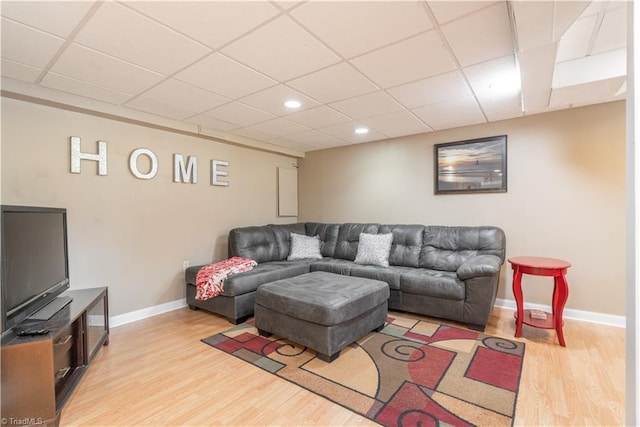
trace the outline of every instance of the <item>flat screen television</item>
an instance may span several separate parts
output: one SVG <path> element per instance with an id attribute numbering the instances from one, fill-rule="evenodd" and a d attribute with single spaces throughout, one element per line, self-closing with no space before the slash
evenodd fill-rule
<path id="1" fill-rule="evenodd" d="M 50 308 L 56 305 L 57 296 L 69 288 L 69 280 L 66 209 L 60 208 L 15 206 L 4 205 L 0 207 L 1 221 L 1 265 L 2 333 L 7 331 L 53 302 Z"/>

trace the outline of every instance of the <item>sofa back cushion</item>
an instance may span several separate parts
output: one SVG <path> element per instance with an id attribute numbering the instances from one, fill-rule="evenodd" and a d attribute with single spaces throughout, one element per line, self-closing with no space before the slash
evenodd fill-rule
<path id="1" fill-rule="evenodd" d="M 266 227 L 270 228 L 274 235 L 275 240 L 278 247 L 278 254 L 276 259 L 272 259 L 271 261 L 278 261 L 287 259 L 290 253 L 290 237 L 291 233 L 306 235 L 306 232 L 304 223 L 293 223 L 291 224 L 270 224 Z"/>
<path id="2" fill-rule="evenodd" d="M 357 253 L 360 233 L 374 234 L 378 234 L 379 224 L 344 223 L 340 225 L 337 240 L 334 256 L 334 258 L 350 260 L 354 261 Z"/>
<path id="3" fill-rule="evenodd" d="M 252 259 L 259 263 L 263 263 L 280 259 L 280 249 L 277 243 L 272 229 L 267 226 L 252 226 L 233 229 L 229 232 L 229 256 L 238 256 Z"/>
<path id="4" fill-rule="evenodd" d="M 336 245 L 338 237 L 339 228 L 339 224 L 326 224 L 310 222 L 305 223 L 306 235 L 311 236 L 319 236 L 321 244 L 321 254 L 325 257 L 334 257 Z"/>
<path id="5" fill-rule="evenodd" d="M 496 255 L 504 262 L 505 250 L 505 234 L 500 228 L 487 226 L 471 227 L 426 226 L 424 237 L 424 244 L 421 251 L 419 267 L 445 271 L 456 271 L 460 265 L 473 256 L 487 254 Z"/>
<path id="6" fill-rule="evenodd" d="M 379 228 L 379 234 L 393 233 L 393 240 L 391 250 L 389 257 L 389 264 L 392 265 L 412 267 L 419 267 L 420 257 L 423 244 L 425 225 L 381 225 Z"/>

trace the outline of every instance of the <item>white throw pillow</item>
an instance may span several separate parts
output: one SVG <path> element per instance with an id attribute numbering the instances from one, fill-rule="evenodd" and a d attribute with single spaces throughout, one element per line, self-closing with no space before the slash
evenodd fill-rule
<path id="1" fill-rule="evenodd" d="M 361 233 L 359 236 L 359 241 L 356 258 L 354 262 L 357 264 L 368 264 L 389 267 L 389 258 L 393 237 L 393 233 L 383 234 L 373 234 Z"/>
<path id="2" fill-rule="evenodd" d="M 291 233 L 290 238 L 290 253 L 286 260 L 313 259 L 321 259 L 322 257 L 320 250 L 320 241 L 319 236 L 308 236 L 295 233 Z"/>

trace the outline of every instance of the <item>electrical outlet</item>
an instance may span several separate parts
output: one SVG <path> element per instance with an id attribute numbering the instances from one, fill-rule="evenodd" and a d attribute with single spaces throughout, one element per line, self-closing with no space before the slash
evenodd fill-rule
<path id="1" fill-rule="evenodd" d="M 189 261 L 185 260 L 184 262 L 183 260 L 183 270 L 186 270 L 189 266 Z"/>

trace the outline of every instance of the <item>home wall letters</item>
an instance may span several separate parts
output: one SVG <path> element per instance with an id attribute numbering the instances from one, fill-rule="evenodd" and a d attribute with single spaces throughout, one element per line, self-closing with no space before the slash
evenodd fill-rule
<path id="1" fill-rule="evenodd" d="M 70 136 L 70 154 L 71 173 L 81 174 L 81 160 L 88 160 L 97 162 L 97 174 L 103 176 L 107 175 L 108 156 L 107 141 L 97 141 L 97 153 L 81 152 L 81 137 Z M 158 158 L 152 150 L 142 147 L 134 150 L 129 157 L 129 169 L 133 176 L 139 179 L 149 180 L 154 178 L 158 171 Z M 198 180 L 198 159 L 194 156 L 187 156 L 186 163 L 183 154 L 173 153 L 173 182 L 197 184 Z M 228 168 L 230 164 L 228 161 L 212 159 L 211 164 L 210 185 L 228 187 L 230 182 L 222 179 L 229 176 Z M 150 166 L 148 171 L 141 171 L 138 165 L 139 157 L 147 157 Z"/>

